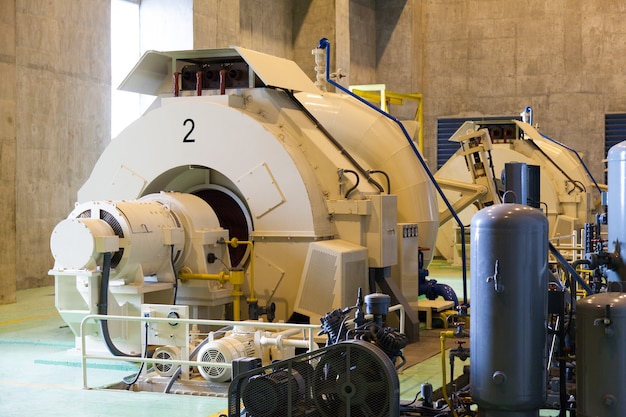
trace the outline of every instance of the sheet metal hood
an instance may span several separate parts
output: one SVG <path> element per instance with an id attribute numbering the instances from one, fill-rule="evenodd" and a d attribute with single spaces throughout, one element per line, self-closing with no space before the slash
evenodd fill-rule
<path id="1" fill-rule="evenodd" d="M 172 77 L 173 73 L 180 70 L 184 65 L 191 63 L 197 63 L 234 60 L 244 60 L 265 86 L 281 88 L 298 92 L 306 92 L 320 95 L 321 92 L 295 62 L 284 58 L 277 57 L 236 46 L 228 48 L 218 49 L 175 51 L 146 51 L 118 88 L 120 90 L 156 96 L 171 91 Z"/>

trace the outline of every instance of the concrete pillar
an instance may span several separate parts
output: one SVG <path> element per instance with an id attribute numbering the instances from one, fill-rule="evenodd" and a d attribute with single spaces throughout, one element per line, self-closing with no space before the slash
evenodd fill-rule
<path id="1" fill-rule="evenodd" d="M 4 9 L 14 5 L 14 12 L 1 13 L 3 19 L 14 15 L 14 29 L 13 44 L 15 60 L 15 76 L 10 84 L 15 90 L 14 133 L 15 149 L 12 161 L 16 167 L 13 193 L 1 199 L 3 206 L 14 201 L 15 233 L 14 273 L 2 274 L 1 280 L 16 280 L 17 290 L 50 285 L 54 281 L 46 274 L 53 264 L 49 246 L 49 236 L 54 226 L 69 213 L 75 203 L 77 190 L 84 182 L 110 138 L 110 0 L 68 2 L 64 0 L 36 2 L 18 0 L 1 2 Z"/>
<path id="2" fill-rule="evenodd" d="M 194 0 L 194 49 L 223 48 L 231 46 L 240 46 L 273 55 L 289 59 L 293 59 L 292 34 L 292 11 L 295 7 L 290 0 L 268 0 L 260 2 L 255 0 Z"/>
<path id="3" fill-rule="evenodd" d="M 2 224 L 2 243 L 0 253 L 0 304 L 7 304 L 16 302 L 16 224 L 15 220 L 16 210 L 15 192 L 16 170 L 16 53 L 15 46 L 16 0 L 5 0 L 0 3 L 0 129 L 0 224 Z"/>

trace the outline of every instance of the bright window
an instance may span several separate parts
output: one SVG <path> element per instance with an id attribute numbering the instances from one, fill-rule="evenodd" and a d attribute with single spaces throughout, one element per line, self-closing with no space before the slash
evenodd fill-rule
<path id="1" fill-rule="evenodd" d="M 120 84 L 139 59 L 140 55 L 139 8 L 139 3 L 125 0 L 111 0 L 111 85 L 112 89 L 111 132 L 113 138 L 117 136 L 123 129 L 140 116 L 141 112 L 141 99 L 140 94 L 116 90 Z"/>
<path id="2" fill-rule="evenodd" d="M 117 90 L 117 88 L 137 62 L 143 53 L 148 50 L 164 51 L 183 50 L 193 49 L 193 0 L 111 0 L 111 78 L 112 91 L 111 132 L 113 138 L 148 109 L 156 97 Z"/>

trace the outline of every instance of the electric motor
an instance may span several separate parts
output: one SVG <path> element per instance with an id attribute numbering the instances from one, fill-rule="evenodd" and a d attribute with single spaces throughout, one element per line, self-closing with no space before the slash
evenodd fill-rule
<path id="1" fill-rule="evenodd" d="M 181 351 L 180 347 L 174 346 L 161 346 L 156 349 L 152 357 L 156 359 L 175 360 L 181 360 Z M 153 367 L 159 376 L 168 377 L 173 375 L 177 369 L 177 365 L 170 363 L 166 363 L 154 361 Z"/>
<path id="2" fill-rule="evenodd" d="M 201 362 L 224 363 L 230 364 L 233 360 L 248 357 L 253 357 L 255 353 L 254 340 L 254 335 L 250 333 L 233 333 L 222 338 L 207 343 L 198 353 L 198 360 Z M 217 365 L 198 366 L 198 371 L 206 380 L 214 382 L 223 382 L 228 381 L 232 378 L 231 371 L 228 367 L 221 367 Z"/>
<path id="3" fill-rule="evenodd" d="M 313 369 L 307 362 L 294 364 L 294 368 L 290 370 L 278 370 L 268 375 L 255 375 L 249 379 L 243 390 L 242 397 L 243 402 L 251 417 L 270 417 L 280 415 L 285 412 L 285 406 L 291 398 L 291 406 L 294 407 L 300 402 L 304 400 L 309 388 L 308 383 L 313 372 Z M 289 391 L 291 390 L 291 397 Z"/>
<path id="4" fill-rule="evenodd" d="M 191 242 L 198 230 L 220 229 L 219 223 L 211 207 L 201 199 L 190 194 L 176 193 L 160 193 L 147 195 L 138 200 L 126 201 L 90 201 L 78 204 L 68 217 L 56 226 L 51 236 L 51 248 L 55 261 L 55 269 L 93 269 L 100 264 L 103 251 L 113 252 L 111 263 L 112 271 L 112 279 L 123 278 L 125 283 L 130 283 L 145 276 L 154 275 L 161 281 L 164 270 L 170 276 L 168 280 L 172 280 L 172 264 L 189 257 L 193 252 Z M 115 247 L 109 244 L 106 238 L 115 238 Z"/>

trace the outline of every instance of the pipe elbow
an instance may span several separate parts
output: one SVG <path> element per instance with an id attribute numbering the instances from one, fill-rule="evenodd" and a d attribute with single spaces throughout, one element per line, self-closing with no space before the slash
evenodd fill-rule
<path id="1" fill-rule="evenodd" d="M 438 298 L 436 297 L 441 296 L 447 301 L 453 301 L 456 308 L 459 305 L 458 298 L 454 290 L 448 285 L 439 283 L 435 280 L 425 280 L 419 284 L 419 295 L 425 295 L 427 298 L 432 300 Z"/>

